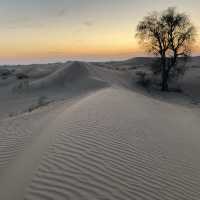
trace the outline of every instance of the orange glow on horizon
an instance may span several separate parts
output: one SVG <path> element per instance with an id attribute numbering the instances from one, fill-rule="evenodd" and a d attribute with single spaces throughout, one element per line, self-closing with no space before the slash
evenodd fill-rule
<path id="1" fill-rule="evenodd" d="M 55 57 L 69 58 L 72 57 L 97 57 L 108 58 L 113 57 L 118 58 L 116 57 L 122 58 L 141 54 L 145 54 L 134 39 L 134 35 L 130 40 L 126 41 L 120 40 L 120 41 L 116 39 L 117 42 L 113 41 L 105 41 L 97 42 L 93 41 L 89 44 L 79 43 L 81 44 L 74 43 L 74 45 L 72 40 L 70 45 L 65 44 L 68 42 L 61 44 L 52 43 L 50 42 L 38 43 L 34 41 L 29 41 L 30 44 L 15 45 L 14 47 L 4 45 L 4 47 L 1 46 L 0 51 L 0 59 L 32 59 L 37 58 L 39 59 Z M 99 41 L 101 40 L 96 40 Z"/>
<path id="2" fill-rule="evenodd" d="M 142 47 L 136 44 L 135 45 L 129 46 L 119 46 L 117 45 L 112 47 L 112 46 L 99 47 L 85 46 L 79 47 L 73 46 L 69 48 L 63 47 L 58 48 L 54 47 L 48 48 L 50 47 L 41 47 L 36 49 L 32 47 L 28 49 L 24 48 L 18 49 L 14 49 L 10 50 L 9 48 L 0 49 L 0 59 L 14 59 L 18 60 L 27 59 L 46 59 L 54 57 L 61 58 L 83 58 L 87 57 L 102 58 L 119 58 L 123 58 L 132 57 L 140 55 L 148 55 Z M 193 51 L 192 49 L 193 54 L 198 55 L 200 52 L 200 46 L 196 43 L 193 47 Z"/>

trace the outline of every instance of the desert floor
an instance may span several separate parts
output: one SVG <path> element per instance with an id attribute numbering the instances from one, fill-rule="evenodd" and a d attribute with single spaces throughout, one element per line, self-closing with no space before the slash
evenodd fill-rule
<path id="1" fill-rule="evenodd" d="M 193 58 L 189 64 L 190 68 L 184 77 L 175 84 L 180 85 L 183 92 L 175 92 L 163 93 L 155 89 L 145 89 L 137 84 L 137 71 L 149 71 L 151 58 L 137 58 L 124 61 L 98 63 L 72 62 L 41 65 L 17 66 L 0 66 L 0 199 L 5 200 L 67 200 L 165 200 L 200 200 L 200 194 L 200 89 L 200 58 Z"/>

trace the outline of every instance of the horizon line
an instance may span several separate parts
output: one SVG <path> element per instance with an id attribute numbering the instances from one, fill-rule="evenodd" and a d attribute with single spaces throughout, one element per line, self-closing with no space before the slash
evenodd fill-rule
<path id="1" fill-rule="evenodd" d="M 160 56 L 155 56 L 151 55 L 147 56 L 141 55 L 142 56 L 137 55 L 139 56 L 130 56 L 126 58 L 115 58 L 107 59 L 109 58 L 93 59 L 76 59 L 70 58 L 72 59 L 61 60 L 63 59 L 56 60 L 56 58 L 55 57 L 54 61 L 49 60 L 44 61 L 32 62 L 28 61 L 23 63 L 0 63 L 0 67 L 9 66 L 21 66 L 38 65 L 56 64 L 58 63 L 63 64 L 69 62 L 87 62 L 91 63 L 94 62 L 102 63 L 109 62 L 116 62 L 127 61 L 132 59 L 141 58 L 157 58 Z M 193 55 L 189 57 L 194 58 L 200 57 L 200 54 L 196 55 Z"/>

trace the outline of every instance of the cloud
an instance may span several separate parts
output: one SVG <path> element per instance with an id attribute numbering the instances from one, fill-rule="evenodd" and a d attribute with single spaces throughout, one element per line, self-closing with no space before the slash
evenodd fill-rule
<path id="1" fill-rule="evenodd" d="M 67 13 L 67 9 L 65 8 L 60 8 L 62 9 L 57 10 L 55 14 L 55 17 L 62 17 Z"/>
<path id="2" fill-rule="evenodd" d="M 86 21 L 82 24 L 87 27 L 90 27 L 94 25 L 93 21 L 89 20 Z"/>
<path id="3" fill-rule="evenodd" d="M 84 32 L 89 30 L 87 29 L 93 26 L 94 26 L 94 22 L 90 20 L 86 20 L 88 21 L 84 21 L 79 27 L 74 30 L 73 29 L 73 33 L 72 31 L 73 35 L 79 34 L 84 31 Z M 79 40 L 78 41 L 79 43 Z"/>

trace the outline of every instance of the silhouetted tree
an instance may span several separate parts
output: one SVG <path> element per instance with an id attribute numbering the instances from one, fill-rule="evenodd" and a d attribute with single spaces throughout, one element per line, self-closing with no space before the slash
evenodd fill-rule
<path id="1" fill-rule="evenodd" d="M 138 24 L 136 37 L 139 37 L 141 42 L 144 44 L 148 52 L 157 55 L 155 56 L 160 56 L 160 62 L 162 85 L 162 91 L 168 91 L 168 82 L 171 70 L 177 66 L 177 61 L 179 56 L 185 57 L 189 56 L 191 52 L 191 45 L 194 40 L 195 33 L 195 29 L 187 15 L 183 13 L 177 13 L 175 8 L 169 8 L 161 13 L 155 12 L 147 16 Z"/>
<path id="2" fill-rule="evenodd" d="M 166 76 L 168 77 L 171 70 L 176 68 L 178 59 L 179 56 L 186 58 L 191 55 L 191 46 L 194 41 L 195 37 L 195 29 L 190 20 L 188 16 L 184 13 L 178 13 L 175 8 L 168 8 L 167 10 L 162 13 L 161 19 L 162 23 L 166 28 L 168 32 L 169 52 L 170 61 L 168 65 L 167 72 Z"/>
<path id="3" fill-rule="evenodd" d="M 168 42 L 168 33 L 164 26 L 163 25 L 157 12 L 155 12 L 150 15 L 145 17 L 138 25 L 137 28 L 137 32 L 136 37 L 139 37 L 141 42 L 145 45 L 146 48 L 149 53 L 153 53 L 157 56 L 159 55 L 161 59 L 161 67 L 163 70 L 164 71 L 166 67 L 166 53 L 169 47 Z M 164 80 L 164 76 L 163 79 L 163 83 L 165 83 Z"/>

